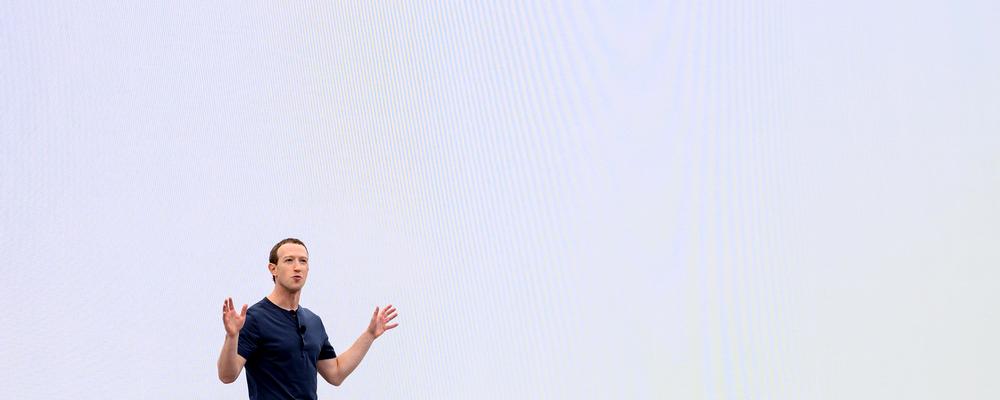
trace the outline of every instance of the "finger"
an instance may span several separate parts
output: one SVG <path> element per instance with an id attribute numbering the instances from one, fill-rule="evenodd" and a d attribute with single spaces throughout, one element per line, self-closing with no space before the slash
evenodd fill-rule
<path id="1" fill-rule="evenodd" d="M 248 304 L 244 304 L 242 308 L 242 310 L 240 314 L 241 317 L 246 317 L 246 315 L 248 308 Z"/>
<path id="2" fill-rule="evenodd" d="M 374 321 L 377 317 L 379 313 L 379 307 L 376 307 L 376 308 L 373 314 L 372 318 Z"/>
<path id="3" fill-rule="evenodd" d="M 388 322 L 392 320 L 398 316 L 398 314 L 397 313 L 393 313 L 393 314 L 389 316 L 384 319 L 384 322 Z"/>
<path id="4" fill-rule="evenodd" d="M 396 323 L 394 324 L 393 324 L 385 326 L 384 330 L 389 330 L 394 328 L 398 326 L 400 324 Z"/>
<path id="5" fill-rule="evenodd" d="M 222 307 L 223 314 L 225 314 L 227 310 L 227 306 L 225 300 Z"/>
<path id="6" fill-rule="evenodd" d="M 230 296 L 227 300 L 228 308 L 230 310 L 234 310 L 233 300 Z"/>

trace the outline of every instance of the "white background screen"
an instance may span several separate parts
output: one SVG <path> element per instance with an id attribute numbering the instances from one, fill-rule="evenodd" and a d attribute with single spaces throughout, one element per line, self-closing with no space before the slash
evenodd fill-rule
<path id="1" fill-rule="evenodd" d="M 929 2 L 777 1 L 596 3 L 592 2 L 274 2 L 270 1 L 60 2 L 12 0 L 0 5 L 0 291 L 0 398 L 245 399 L 245 374 L 230 386 L 218 382 L 215 365 L 224 336 L 219 307 L 225 296 L 252 305 L 272 290 L 266 255 L 276 241 L 292 235 L 309 245 L 311 271 L 300 303 L 323 318 L 334 348 L 343 353 L 366 326 L 374 306 L 392 303 L 400 309 L 400 327 L 382 336 L 343 386 L 319 385 L 320 398 L 472 398 L 879 399 L 1000 398 L 997 338 L 1000 334 L 1000 62 L 996 1 Z"/>

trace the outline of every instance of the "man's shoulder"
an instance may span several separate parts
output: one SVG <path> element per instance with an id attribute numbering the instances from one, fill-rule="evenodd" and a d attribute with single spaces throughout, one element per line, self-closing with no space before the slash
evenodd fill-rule
<path id="1" fill-rule="evenodd" d="M 309 309 L 305 307 L 300 306 L 297 312 L 301 315 L 304 315 L 309 317 L 319 319 L 319 316 L 315 313 L 313 312 Z"/>
<path id="2" fill-rule="evenodd" d="M 252 314 L 256 314 L 264 312 L 269 309 L 268 305 L 268 301 L 266 297 L 252 305 L 248 307 L 247 313 L 248 315 Z"/>
<path id="3" fill-rule="evenodd" d="M 317 314 L 307 308 L 299 306 L 299 312 L 300 318 L 304 318 L 312 323 L 316 323 L 322 326 L 323 324 L 321 317 Z"/>

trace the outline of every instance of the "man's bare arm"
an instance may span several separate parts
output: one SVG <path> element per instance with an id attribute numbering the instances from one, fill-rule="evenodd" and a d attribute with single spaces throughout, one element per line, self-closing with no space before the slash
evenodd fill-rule
<path id="1" fill-rule="evenodd" d="M 332 359 L 320 360 L 317 364 L 318 372 L 327 382 L 338 387 L 357 367 L 368 351 L 376 338 L 380 336 L 386 331 L 395 327 L 399 324 L 386 324 L 397 316 L 396 310 L 391 304 L 380 312 L 378 307 L 376 308 L 369 326 L 367 330 L 359 336 L 352 346 L 348 350 L 337 357 Z"/>
<path id="2" fill-rule="evenodd" d="M 219 379 L 226 384 L 234 382 L 238 377 L 244 366 L 246 361 L 237 351 L 240 330 L 244 324 L 248 306 L 244 304 L 241 312 L 237 313 L 234 307 L 232 299 L 228 298 L 224 303 L 223 308 L 223 320 L 226 333 L 226 337 L 217 364 Z"/>
<path id="3" fill-rule="evenodd" d="M 360 363 L 375 340 L 366 330 L 354 343 L 348 350 L 332 359 L 319 360 L 317 364 L 318 373 L 329 383 L 335 386 L 339 386 L 346 378 Z"/>

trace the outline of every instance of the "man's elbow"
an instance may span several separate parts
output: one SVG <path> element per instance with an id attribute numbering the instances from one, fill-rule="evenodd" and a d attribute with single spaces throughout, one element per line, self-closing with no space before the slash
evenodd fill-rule
<path id="1" fill-rule="evenodd" d="M 344 377 L 340 375 L 339 361 L 336 359 L 323 361 L 318 366 L 318 371 L 325 381 L 334 386 L 339 386 L 343 383 Z"/>
<path id="2" fill-rule="evenodd" d="M 225 384 L 230 384 L 236 381 L 237 377 L 238 376 L 229 376 L 221 375 L 220 373 L 219 377 L 220 381 Z"/>
<path id="3" fill-rule="evenodd" d="M 343 379 L 339 377 L 338 377 L 334 374 L 333 374 L 329 377 L 324 376 L 324 379 L 329 383 L 334 386 L 339 386 L 343 383 Z"/>

